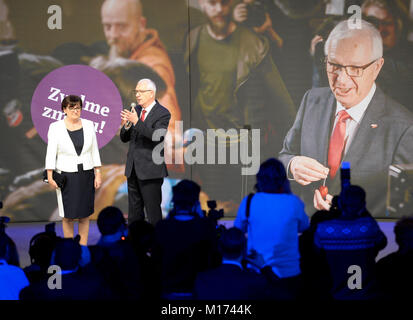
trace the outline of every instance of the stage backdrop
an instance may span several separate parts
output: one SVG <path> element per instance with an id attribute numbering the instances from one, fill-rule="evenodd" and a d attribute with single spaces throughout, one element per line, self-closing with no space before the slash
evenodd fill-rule
<path id="1" fill-rule="evenodd" d="M 337 22 L 361 13 L 362 1 L 286 0 L 112 0 L 108 1 L 94 0 L 0 0 L 0 200 L 4 203 L 0 215 L 7 215 L 14 221 L 39 221 L 58 220 L 56 195 L 42 179 L 47 143 L 47 132 L 49 124 L 64 118 L 60 104 L 65 95 L 74 94 L 81 96 L 84 104 L 81 117 L 94 121 L 103 165 L 103 184 L 96 194 L 94 219 L 104 206 L 115 205 L 127 213 L 127 189 L 124 171 L 128 146 L 119 140 L 121 108 L 129 108 L 136 99 L 132 93 L 139 79 L 150 78 L 157 84 L 157 100 L 171 111 L 172 116 L 165 147 L 165 152 L 169 175 L 164 181 L 162 207 L 165 217 L 171 207 L 171 189 L 183 177 L 197 181 L 202 186 L 201 205 L 207 211 L 206 200 L 217 200 L 218 208 L 224 208 L 226 217 L 235 217 L 241 199 L 254 190 L 255 176 L 260 163 L 270 157 L 277 157 L 287 132 L 292 125 L 304 93 L 313 87 L 328 86 L 323 61 L 323 41 Z M 385 46 L 385 67 L 376 83 L 384 91 L 412 111 L 413 75 L 411 42 L 411 0 L 389 1 L 391 6 L 383 10 L 389 14 L 375 16 L 364 7 L 364 17 L 376 25 L 382 33 Z M 386 194 L 396 207 L 411 198 L 411 187 L 402 187 L 399 195 Z M 403 212 L 397 209 L 372 213 L 377 217 L 399 217 Z M 315 210 L 309 202 L 305 209 L 310 216 Z M 293 181 L 293 190 L 300 191 Z M 393 185 L 398 182 L 394 173 Z"/>

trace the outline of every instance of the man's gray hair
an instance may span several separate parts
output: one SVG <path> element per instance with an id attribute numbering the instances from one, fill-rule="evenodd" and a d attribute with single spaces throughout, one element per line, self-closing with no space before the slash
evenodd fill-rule
<path id="1" fill-rule="evenodd" d="M 365 20 L 361 20 L 361 28 L 352 27 L 352 21 L 348 20 L 339 22 L 330 33 L 325 43 L 324 50 L 325 55 L 327 56 L 332 47 L 337 47 L 338 42 L 343 39 L 358 36 L 366 37 L 370 38 L 371 42 L 371 48 L 372 60 L 375 60 L 383 56 L 383 45 L 381 36 L 379 31 L 371 24 Z"/>
<path id="2" fill-rule="evenodd" d="M 156 96 L 156 86 L 154 82 L 151 79 L 145 78 L 138 81 L 140 82 L 137 83 L 145 83 L 148 89 L 153 91 Z"/>

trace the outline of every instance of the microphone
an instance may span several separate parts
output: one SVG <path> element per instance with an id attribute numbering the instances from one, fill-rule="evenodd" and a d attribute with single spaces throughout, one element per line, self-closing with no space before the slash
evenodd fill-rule
<path id="1" fill-rule="evenodd" d="M 130 106 L 131 106 L 130 110 L 132 113 L 132 110 L 136 107 L 136 103 L 132 102 Z M 130 127 L 131 123 L 130 121 L 127 121 L 125 125 L 125 127 Z"/>

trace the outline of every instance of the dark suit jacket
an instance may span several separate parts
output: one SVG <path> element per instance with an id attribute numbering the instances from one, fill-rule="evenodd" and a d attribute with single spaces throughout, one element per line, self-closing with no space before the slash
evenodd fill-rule
<path id="1" fill-rule="evenodd" d="M 130 142 L 125 171 L 125 176 L 130 177 L 133 166 L 134 166 L 137 177 L 142 180 L 162 178 L 168 175 L 167 169 L 165 163 L 155 164 L 152 158 L 152 153 L 155 147 L 163 159 L 164 151 L 163 153 L 164 137 L 166 134 L 168 126 L 171 116 L 170 112 L 156 101 L 156 103 L 143 122 L 140 119 L 134 127 L 134 125 L 127 131 L 123 126 L 120 133 L 121 142 Z M 159 129 L 161 129 L 160 136 L 160 140 L 154 141 L 152 136 L 154 132 Z M 142 107 L 138 106 L 134 108 L 140 118 Z"/>
<path id="2" fill-rule="evenodd" d="M 367 194 L 367 207 L 374 217 L 384 217 L 386 209 L 385 203 L 388 169 L 391 164 L 413 163 L 413 116 L 408 110 L 384 94 L 378 86 L 374 95 L 362 119 L 359 127 L 343 159 L 351 163 L 351 183 L 359 185 L 365 189 Z M 336 108 L 336 100 L 330 88 L 317 88 L 310 90 L 305 94 L 293 125 L 285 137 L 283 148 L 279 155 L 279 159 L 284 163 L 285 168 L 293 156 L 300 155 L 311 157 L 327 167 L 328 147 L 334 121 L 334 115 Z M 320 186 L 322 181 L 312 183 L 307 186 L 298 186 L 298 191 L 305 201 L 307 214 L 314 212 L 313 201 L 314 189 Z M 326 182 L 331 195 L 340 193 L 340 174 L 336 174 L 335 180 Z M 376 128 L 372 127 L 371 124 L 377 124 Z"/>
<path id="3" fill-rule="evenodd" d="M 263 276 L 247 270 L 243 270 L 235 265 L 227 264 L 223 264 L 217 268 L 209 270 L 204 272 L 200 272 L 197 276 L 195 284 L 195 298 L 201 300 L 256 300 L 266 298 L 268 287 L 266 280 Z"/>

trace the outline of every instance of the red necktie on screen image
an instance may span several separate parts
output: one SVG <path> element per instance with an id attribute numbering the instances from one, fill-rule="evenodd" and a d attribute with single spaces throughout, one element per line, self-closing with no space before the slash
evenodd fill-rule
<path id="1" fill-rule="evenodd" d="M 351 118 L 349 114 L 344 110 L 343 110 L 338 113 L 339 118 L 338 119 L 332 135 L 330 141 L 328 153 L 328 165 L 330 169 L 330 177 L 334 178 L 340 166 L 341 160 L 345 145 L 346 131 L 346 120 Z"/>
<path id="2" fill-rule="evenodd" d="M 140 120 L 143 121 L 145 120 L 145 116 L 146 110 L 144 109 L 142 109 L 141 116 Z"/>

